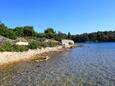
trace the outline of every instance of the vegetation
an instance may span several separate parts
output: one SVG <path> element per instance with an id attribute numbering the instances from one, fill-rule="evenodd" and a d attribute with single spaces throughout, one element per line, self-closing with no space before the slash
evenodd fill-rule
<path id="1" fill-rule="evenodd" d="M 9 42 L 7 41 L 6 43 L 0 43 L 1 44 L 0 47 L 0 51 L 25 51 L 29 49 L 35 49 L 43 47 L 51 47 L 55 46 L 59 44 L 59 40 L 60 41 L 63 39 L 71 39 L 75 41 L 76 42 L 115 42 L 115 31 L 107 31 L 99 32 L 101 31 L 90 33 L 86 33 L 78 35 L 71 35 L 71 34 L 69 31 L 68 34 L 63 33 L 61 32 L 57 32 L 52 28 L 47 28 L 43 33 L 39 33 L 34 30 L 33 26 L 26 26 L 13 28 L 9 28 L 4 24 L 0 22 L 0 36 L 6 37 L 7 38 L 12 39 L 13 42 Z M 18 38 L 20 38 L 21 37 L 25 39 L 29 42 L 29 45 L 27 46 L 23 46 L 15 45 L 15 43 L 12 43 Z M 57 42 L 53 41 L 45 42 L 46 39 L 55 40 L 57 40 Z M 2 42 L 2 40 L 0 40 L 0 42 Z"/>
<path id="2" fill-rule="evenodd" d="M 43 33 L 39 33 L 34 30 L 33 26 L 26 26 L 13 28 L 9 28 L 4 24 L 1 22 L 0 23 L 0 34 L 1 38 L 2 36 L 6 38 L 12 40 L 10 41 L 6 41 L 5 43 L 5 40 L 3 44 L 2 42 L 4 41 L 1 39 L 0 40 L 0 51 L 15 51 L 19 52 L 19 51 L 23 52 L 21 51 L 26 51 L 30 49 L 35 49 L 45 47 L 53 47 L 58 45 L 62 38 L 63 39 L 70 38 L 70 33 L 68 33 L 68 35 L 64 33 L 60 32 L 56 32 L 53 28 L 47 28 L 46 31 L 45 29 Z M 29 44 L 28 46 L 24 46 L 16 45 L 16 41 L 17 43 L 20 39 L 21 37 L 21 40 L 26 40 L 30 43 Z M 51 40 L 47 42 L 44 41 L 48 39 L 49 39 Z M 57 43 L 56 41 L 57 39 Z"/>
<path id="3" fill-rule="evenodd" d="M 102 31 L 104 32 L 98 31 L 99 32 L 88 33 L 90 34 L 86 33 L 79 35 L 75 35 L 71 36 L 71 39 L 75 41 L 76 42 L 115 42 L 115 31 Z"/>
<path id="4" fill-rule="evenodd" d="M 38 43 L 33 41 L 33 42 L 30 43 L 28 47 L 28 48 L 33 49 L 37 49 L 39 47 Z"/>
<path id="5" fill-rule="evenodd" d="M 26 26 L 22 27 L 17 27 L 14 29 L 13 30 L 16 35 L 16 36 L 21 37 L 32 36 L 36 36 L 36 32 L 34 30 L 32 26 Z"/>
<path id="6" fill-rule="evenodd" d="M 24 51 L 27 51 L 28 49 L 28 47 L 27 46 L 23 46 L 15 45 L 10 43 L 6 43 L 2 46 L 0 46 L 0 51 L 3 51 L 1 52 L 6 51 L 15 51 L 17 52 L 22 51 L 20 52 Z"/>
<path id="7" fill-rule="evenodd" d="M 70 32 L 68 35 L 64 33 L 60 32 L 57 33 L 53 28 L 48 28 L 43 32 L 45 33 L 39 33 L 34 30 L 33 26 L 26 26 L 13 28 L 9 28 L 6 26 L 4 26 L 6 25 L 0 22 L 0 35 L 6 37 L 10 39 L 15 39 L 19 37 L 32 37 L 41 38 L 45 38 L 59 40 L 64 39 L 69 37 L 70 39 Z"/>
<path id="8" fill-rule="evenodd" d="M 10 44 L 10 43 L 6 43 L 0 47 L 0 51 L 13 51 L 14 49 L 13 45 Z"/>
<path id="9" fill-rule="evenodd" d="M 30 42 L 28 46 L 21 45 L 17 45 L 7 42 L 1 46 L 0 47 L 0 51 L 4 52 L 5 51 L 12 51 L 21 52 L 26 51 L 30 49 L 44 48 L 47 47 L 53 47 L 58 45 L 58 43 L 54 42 L 47 42 L 49 43 L 37 41 L 33 41 L 31 42 Z"/>
<path id="10" fill-rule="evenodd" d="M 4 36 L 5 37 L 12 39 L 16 39 L 16 35 L 14 31 L 12 29 L 8 28 L 2 23 L 0 23 L 0 35 Z"/>
<path id="11" fill-rule="evenodd" d="M 54 39 L 59 41 L 63 39 L 68 39 L 68 35 L 64 33 L 60 32 L 58 32 L 55 37 L 56 38 Z"/>
<path id="12" fill-rule="evenodd" d="M 33 26 L 26 26 L 13 28 L 9 28 L 4 24 L 0 22 L 0 35 L 5 37 L 11 39 L 15 40 L 16 39 L 19 37 L 28 38 L 26 37 L 31 37 L 31 39 L 51 39 L 55 40 L 60 41 L 63 39 L 71 39 L 75 41 L 76 42 L 115 42 L 115 31 L 105 31 L 101 32 L 101 31 L 90 33 L 86 33 L 78 35 L 71 35 L 71 34 L 69 31 L 68 34 L 60 32 L 56 32 L 53 28 L 47 28 L 43 33 L 39 33 L 34 30 Z M 32 46 L 29 48 L 36 48 L 34 47 L 38 45 L 36 45 L 33 47 Z M 44 43 L 43 42 L 44 46 L 44 48 L 46 44 Z M 37 43 L 41 45 L 43 44 Z"/>

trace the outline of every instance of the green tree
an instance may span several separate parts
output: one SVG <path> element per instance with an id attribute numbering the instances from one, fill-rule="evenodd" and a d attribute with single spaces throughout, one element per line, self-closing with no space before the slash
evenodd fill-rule
<path id="1" fill-rule="evenodd" d="M 70 40 L 71 36 L 71 33 L 69 31 L 68 33 L 68 37 Z"/>
<path id="2" fill-rule="evenodd" d="M 55 38 L 56 34 L 56 33 L 53 28 L 48 28 L 43 32 L 46 34 L 46 38 Z"/>
<path id="3" fill-rule="evenodd" d="M 1 35 L 8 38 L 13 39 L 17 38 L 16 37 L 16 35 L 14 31 L 13 33 L 13 29 L 10 29 L 6 27 L 3 23 L 0 23 L 0 35 Z"/>
<path id="4" fill-rule="evenodd" d="M 17 36 L 21 37 L 26 36 L 36 36 L 36 32 L 34 30 L 32 26 L 25 26 L 23 27 L 16 27 L 14 30 L 17 35 Z"/>
<path id="5" fill-rule="evenodd" d="M 16 39 L 17 37 L 16 33 L 11 29 L 8 29 L 6 33 L 5 31 L 6 35 L 6 37 L 12 39 Z"/>
<path id="6" fill-rule="evenodd" d="M 34 36 L 35 34 L 35 32 L 32 26 L 25 26 L 24 29 L 23 34 L 24 32 L 24 36 Z"/>
<path id="7" fill-rule="evenodd" d="M 39 38 L 45 38 L 46 36 L 46 34 L 44 33 L 37 33 L 36 37 Z"/>
<path id="8" fill-rule="evenodd" d="M 47 34 L 47 33 L 50 34 L 56 34 L 56 33 L 53 28 L 48 28 L 43 32 Z"/>
<path id="9" fill-rule="evenodd" d="M 99 31 L 97 32 L 90 33 L 86 34 L 74 35 L 73 35 L 71 39 L 72 39 L 76 42 L 115 42 L 115 31 L 102 31 L 104 32 Z"/>
<path id="10" fill-rule="evenodd" d="M 0 35 L 5 36 L 7 34 L 5 34 L 7 30 L 7 27 L 2 23 L 0 23 Z"/>
<path id="11" fill-rule="evenodd" d="M 68 38 L 67 34 L 60 32 L 59 31 L 56 35 L 55 39 L 59 41 L 61 41 L 63 39 L 67 39 Z"/>
<path id="12" fill-rule="evenodd" d="M 22 27 L 16 27 L 14 30 L 17 36 L 20 37 L 24 36 L 24 32 L 23 34 L 24 31 L 24 28 Z"/>

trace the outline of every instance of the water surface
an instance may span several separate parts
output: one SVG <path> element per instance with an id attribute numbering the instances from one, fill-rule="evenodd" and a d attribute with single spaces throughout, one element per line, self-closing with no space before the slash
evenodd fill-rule
<path id="1" fill-rule="evenodd" d="M 13 65 L 6 69 L 2 70 L 0 70 L 0 86 L 115 86 L 115 43 L 88 43 L 86 44 L 81 44 L 85 46 L 84 47 L 73 49 L 66 52 L 61 53 L 58 55 L 50 59 L 46 62 L 42 62 L 38 63 L 39 62 L 24 62 Z"/>

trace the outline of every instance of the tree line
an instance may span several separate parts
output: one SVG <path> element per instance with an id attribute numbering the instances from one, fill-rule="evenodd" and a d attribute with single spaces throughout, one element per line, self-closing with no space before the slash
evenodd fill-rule
<path id="1" fill-rule="evenodd" d="M 4 23 L 0 22 L 0 35 L 1 35 L 10 39 L 15 39 L 19 37 L 32 37 L 41 38 L 45 38 L 57 40 L 59 41 L 63 39 L 71 39 L 75 41 L 76 42 L 115 42 L 115 31 L 101 31 L 90 33 L 78 34 L 80 35 L 76 34 L 78 35 L 71 35 L 71 34 L 69 31 L 68 34 L 60 32 L 56 32 L 53 28 L 48 28 L 43 31 L 45 32 L 37 32 L 35 31 L 33 26 L 27 26 L 19 27 L 11 28 L 7 27 Z"/>
<path id="2" fill-rule="evenodd" d="M 115 31 L 97 31 L 99 32 L 87 33 L 86 33 L 78 35 L 72 35 L 71 38 L 73 40 L 76 42 L 115 42 Z"/>
<path id="3" fill-rule="evenodd" d="M 13 40 L 9 41 L 6 41 L 0 40 L 1 41 L 0 46 L 0 51 L 4 52 L 5 51 L 10 51 L 21 52 L 26 51 L 30 49 L 35 49 L 39 48 L 52 47 L 59 45 L 62 39 L 66 39 L 70 38 L 70 33 L 66 34 L 67 33 L 57 32 L 52 28 L 47 28 L 43 31 L 45 32 L 37 32 L 35 31 L 33 26 L 26 26 L 11 28 L 7 27 L 5 24 L 0 22 L 0 36 L 4 36 L 3 38 L 5 37 Z M 21 45 L 20 47 L 20 45 L 16 45 L 17 40 L 19 40 L 18 38 L 24 39 L 23 38 L 28 41 L 29 45 L 25 46 Z M 47 42 L 44 41 L 47 39 L 53 39 Z"/>
<path id="4" fill-rule="evenodd" d="M 37 32 L 35 31 L 33 26 L 27 26 L 19 27 L 11 28 L 7 27 L 4 23 L 0 22 L 0 35 L 6 37 L 10 39 L 16 39 L 18 37 L 29 37 L 44 38 L 53 39 L 57 40 L 66 39 L 70 38 L 70 33 L 66 34 L 67 33 L 57 32 L 52 28 L 47 28 L 46 31 L 45 29 L 43 33 L 39 32 Z"/>

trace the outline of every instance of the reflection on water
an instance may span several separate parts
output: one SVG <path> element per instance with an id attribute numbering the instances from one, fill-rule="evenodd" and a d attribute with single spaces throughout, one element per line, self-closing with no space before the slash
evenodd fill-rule
<path id="1" fill-rule="evenodd" d="M 10 67 L 3 70 L 0 70 L 0 86 L 42 86 L 115 86 L 115 43 L 93 43 L 91 44 L 81 44 L 85 46 L 85 47 L 73 49 L 67 52 L 62 53 L 53 58 L 50 59 L 46 62 L 39 62 L 41 63 L 33 62 L 26 62 L 20 63 L 10 66 Z"/>

